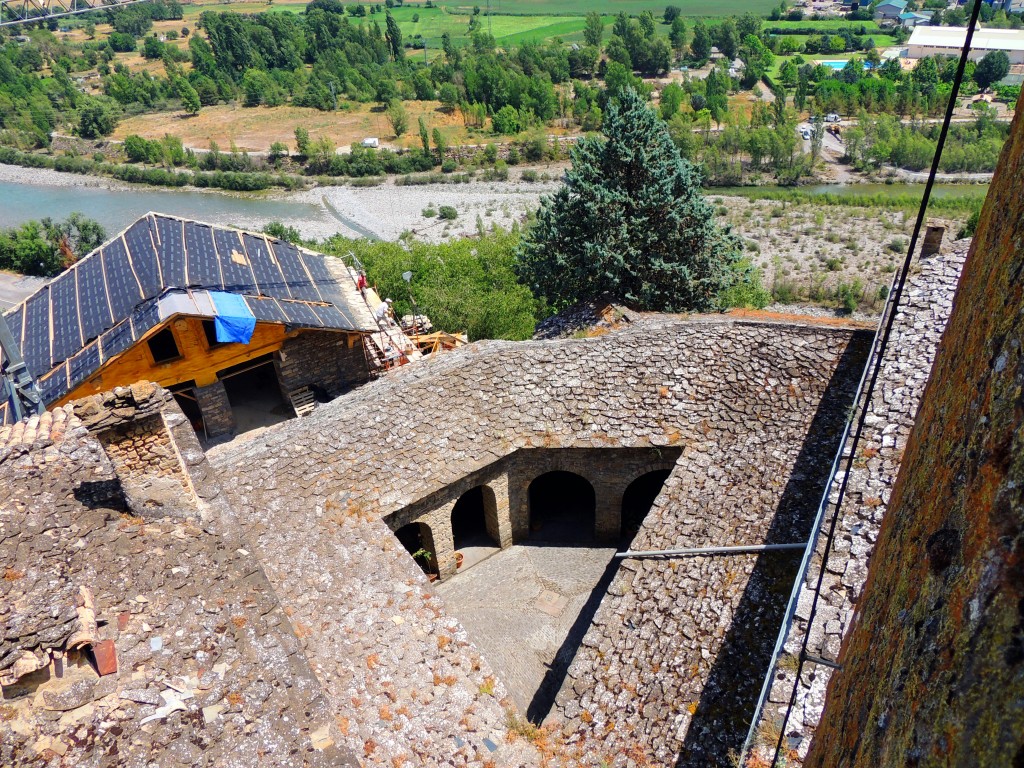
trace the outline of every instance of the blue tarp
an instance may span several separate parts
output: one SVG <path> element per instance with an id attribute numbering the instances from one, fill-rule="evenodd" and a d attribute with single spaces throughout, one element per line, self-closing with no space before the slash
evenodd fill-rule
<path id="1" fill-rule="evenodd" d="M 217 342 L 235 342 L 245 344 L 249 344 L 257 321 L 242 296 L 230 293 L 210 291 L 210 295 L 217 313 L 214 319 L 215 323 L 216 338 Z"/>

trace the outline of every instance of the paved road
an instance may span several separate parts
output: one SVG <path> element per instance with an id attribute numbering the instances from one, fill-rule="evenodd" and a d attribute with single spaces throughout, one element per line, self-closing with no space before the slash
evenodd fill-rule
<path id="1" fill-rule="evenodd" d="M 44 278 L 33 277 L 0 271 L 0 311 L 6 311 L 24 299 L 47 282 Z"/>

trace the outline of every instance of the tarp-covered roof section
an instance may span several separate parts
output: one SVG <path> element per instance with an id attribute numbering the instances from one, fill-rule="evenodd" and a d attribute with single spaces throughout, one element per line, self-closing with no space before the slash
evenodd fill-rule
<path id="1" fill-rule="evenodd" d="M 242 296 L 256 320 L 308 328 L 371 332 L 351 305 L 347 294 L 324 256 L 266 236 L 150 213 L 84 258 L 5 314 L 31 373 L 38 381 L 46 403 L 54 402 L 90 376 L 108 360 L 132 346 L 150 330 L 175 313 L 216 317 L 215 305 L 201 292 L 224 291 Z"/>

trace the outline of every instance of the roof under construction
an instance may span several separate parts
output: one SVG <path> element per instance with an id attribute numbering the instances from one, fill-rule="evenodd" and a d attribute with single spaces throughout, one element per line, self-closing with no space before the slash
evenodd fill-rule
<path id="1" fill-rule="evenodd" d="M 214 318 L 217 314 L 213 292 L 239 294 L 257 321 L 307 328 L 363 332 L 377 330 L 367 322 L 365 310 L 352 306 L 328 257 L 270 237 L 150 212 L 81 260 L 5 314 L 31 375 L 37 380 L 45 403 L 54 403 L 108 362 L 143 338 L 147 332 L 177 313 Z"/>

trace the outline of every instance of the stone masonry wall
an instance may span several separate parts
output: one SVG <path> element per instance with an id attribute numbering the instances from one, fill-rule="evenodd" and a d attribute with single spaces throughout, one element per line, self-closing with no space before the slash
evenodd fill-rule
<path id="1" fill-rule="evenodd" d="M 529 486 L 535 479 L 548 472 L 561 471 L 574 473 L 587 480 L 595 491 L 595 539 L 614 543 L 620 535 L 623 494 L 633 481 L 651 471 L 672 469 L 679 455 L 679 448 L 659 448 L 577 449 L 523 449 L 449 486 L 442 491 L 387 517 L 386 521 L 393 531 L 413 521 L 430 527 L 440 576 L 443 580 L 456 572 L 451 516 L 456 502 L 470 489 L 481 485 L 492 494 L 495 502 L 492 537 L 503 549 L 530 536 Z M 581 532 L 581 541 L 587 538 L 586 532 Z"/>
<path id="2" fill-rule="evenodd" d="M 866 408 L 865 427 L 840 509 L 833 509 L 844 476 L 841 470 L 832 485 L 830 515 L 839 514 L 812 623 L 808 626 L 832 517 L 826 518 L 798 602 L 795 618 L 779 661 L 773 673 L 773 687 L 761 717 L 750 760 L 753 765 L 771 759 L 782 736 L 781 752 L 789 765 L 799 765 L 805 757 L 821 715 L 826 687 L 831 675 L 830 667 L 800 660 L 805 637 L 809 655 L 835 662 L 844 636 L 848 632 L 861 595 L 878 532 L 889 506 L 890 496 L 942 332 L 946 325 L 969 241 L 960 241 L 936 255 L 916 258 L 894 321 L 891 339 L 883 357 L 874 394 Z"/>
<path id="3" fill-rule="evenodd" d="M 842 670 L 832 675 L 821 720 L 806 762 L 812 766 L 1024 766 L 1024 394 L 1024 195 L 1024 111 L 1018 109 L 985 203 L 940 346 L 879 535 L 853 625 L 839 653 Z"/>
<path id="4" fill-rule="evenodd" d="M 572 743 L 589 743 L 592 764 L 635 765 L 728 766 L 740 744 L 767 664 L 799 559 L 799 551 L 731 554 L 662 559 L 629 559 L 622 563 L 574 659 L 551 716 Z M 773 399 L 734 397 L 696 421 L 706 440 L 688 442 L 630 548 L 636 551 L 802 542 L 806 539 L 871 341 L 867 333 L 858 335 L 827 361 L 797 340 L 781 360 L 743 351 L 741 339 L 734 340 L 721 354 L 745 358 L 751 374 L 773 388 Z M 726 370 L 721 387 L 740 382 L 740 374 Z M 806 361 L 817 357 L 817 376 L 807 377 Z"/>
<path id="5" fill-rule="evenodd" d="M 863 337 L 852 328 L 814 323 L 738 322 L 718 316 L 688 320 L 651 318 L 594 339 L 518 343 L 488 342 L 397 370 L 322 407 L 308 417 L 271 427 L 252 439 L 214 452 L 216 466 L 229 483 L 235 509 L 246 510 L 228 525 L 259 556 L 277 590 L 309 632 L 303 642 L 339 716 L 352 724 L 347 742 L 356 751 L 372 746 L 366 765 L 401 763 L 412 739 L 424 754 L 442 754 L 457 737 L 473 759 L 513 765 L 521 758 L 506 750 L 521 745 L 497 702 L 474 691 L 478 673 L 454 671 L 455 688 L 432 683 L 431 672 L 447 662 L 429 636 L 392 609 L 395 575 L 372 566 L 402 547 L 381 520 L 522 449 L 676 448 L 704 474 L 698 495 L 679 508 L 695 520 L 721 521 L 722 530 L 761 543 L 782 502 L 814 507 L 798 493 L 804 472 L 817 476 L 818 412 L 834 415 L 842 396 L 829 389 L 837 368 L 847 371 L 864 351 Z M 648 694 L 631 683 L 613 697 L 622 732 L 640 736 L 608 742 L 603 731 L 577 739 L 572 748 L 588 761 L 661 740 L 679 722 L 672 706 L 640 714 L 637 706 Z M 715 659 L 712 646 L 693 674 L 669 657 L 644 656 L 633 639 L 637 664 L 666 670 L 666 694 L 684 674 L 695 701 Z M 378 719 L 365 716 L 366 703 L 394 705 L 394 687 L 431 694 L 383 737 Z M 705 585 L 692 569 L 701 621 L 719 623 L 723 589 L 734 583 L 723 570 Z M 651 586 L 665 603 L 644 599 L 639 615 L 673 628 L 666 638 L 683 636 L 668 619 L 679 593 L 670 579 Z M 403 560 L 413 593 L 430 589 L 423 574 L 408 557 Z M 459 720 L 471 705 L 475 724 L 470 739 Z M 677 523 L 668 518 L 659 538 L 673 544 Z M 590 677 L 606 674 L 606 665 L 591 659 Z M 490 754 L 480 737 L 487 732 L 500 749 Z M 719 515 L 721 498 L 728 496 L 733 514 Z M 826 442 L 833 428 L 830 415 L 820 430 Z"/>
<path id="6" fill-rule="evenodd" d="M 331 398 L 369 380 L 369 374 L 365 355 L 359 342 L 349 347 L 348 334 L 308 331 L 285 341 L 279 353 L 275 357 L 275 366 L 282 392 L 286 398 L 289 392 L 308 386 Z"/>
<path id="7" fill-rule="evenodd" d="M 236 425 L 230 402 L 223 381 L 219 380 L 209 385 L 195 388 L 195 393 L 198 405 L 202 414 L 205 434 L 209 439 L 234 432 Z"/>
<path id="8" fill-rule="evenodd" d="M 170 516 L 207 522 L 224 515 L 225 501 L 192 427 L 169 392 L 146 381 L 76 401 L 72 406 L 76 415 L 88 430 L 98 438 L 114 468 L 129 508 L 137 514 L 149 517 Z"/>

